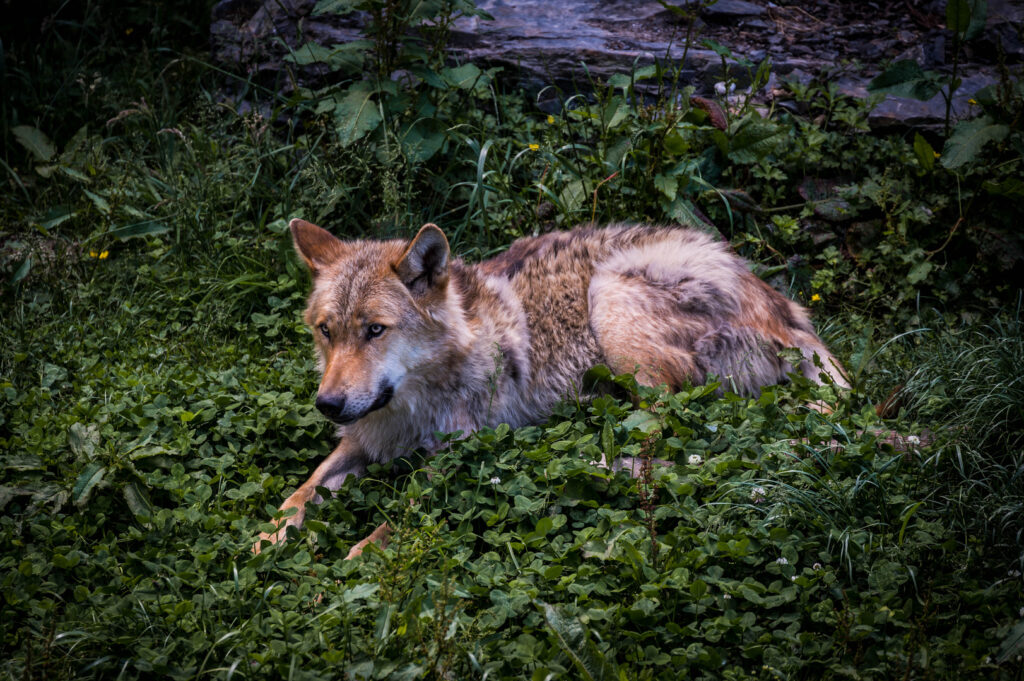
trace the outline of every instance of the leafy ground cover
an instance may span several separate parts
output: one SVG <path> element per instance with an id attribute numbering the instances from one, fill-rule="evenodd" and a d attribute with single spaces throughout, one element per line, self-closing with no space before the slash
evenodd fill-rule
<path id="1" fill-rule="evenodd" d="M 565 93 L 559 112 L 539 111 L 530 96 L 502 87 L 499 73 L 445 62 L 392 26 L 361 53 L 299 51 L 296 69 L 329 58 L 338 83 L 285 96 L 273 85 L 212 70 L 202 61 L 206 8 L 141 3 L 120 7 L 125 24 L 111 24 L 106 3 L 40 9 L 39 21 L 3 36 L 5 70 L 0 262 L 4 275 L 0 337 L 2 671 L 8 678 L 850 678 L 1021 679 L 1024 644 L 1024 427 L 1019 275 L 1022 93 L 1017 79 L 976 97 L 983 116 L 943 136 L 868 134 L 865 103 L 839 98 L 826 80 L 790 87 L 799 114 L 759 111 L 749 101 L 694 101 L 665 68 L 640 69 L 597 86 L 594 96 Z M 278 549 L 253 556 L 249 548 L 280 502 L 331 447 L 330 429 L 311 405 L 317 378 L 299 315 L 308 282 L 288 243 L 286 220 L 301 215 L 351 237 L 409 235 L 427 219 L 441 223 L 464 258 L 483 258 L 523 234 L 594 220 L 711 221 L 767 280 L 811 306 L 819 327 L 850 369 L 855 389 L 843 396 L 798 381 L 747 399 L 698 385 L 671 396 L 637 388 L 629 378 L 594 374 L 614 387 L 608 395 L 562 405 L 548 423 L 511 432 L 506 426 L 452 440 L 437 457 L 403 460 L 347 483 L 337 499 L 311 510 L 306 529 Z M 344 563 L 347 548 L 386 518 L 397 530 L 392 546 Z M 381 64 L 417 77 L 357 85 L 345 73 Z M 593 465 L 602 455 L 635 457 L 644 468 L 637 478 Z M 393 2 L 411 26 L 466 7 L 431 5 L 426 16 Z M 350 126 L 352 107 L 368 101 L 379 113 Z M 227 91 L 267 103 L 239 109 Z M 805 407 L 820 398 L 836 405 L 828 416 Z M 755 85 L 769 67 L 750 64 Z"/>

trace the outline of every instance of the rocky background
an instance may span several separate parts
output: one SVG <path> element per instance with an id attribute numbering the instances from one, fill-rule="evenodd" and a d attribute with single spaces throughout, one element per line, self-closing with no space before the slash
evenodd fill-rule
<path id="1" fill-rule="evenodd" d="M 700 43 L 707 38 L 731 50 L 730 72 L 742 85 L 747 69 L 737 64 L 737 58 L 757 63 L 770 57 L 773 80 L 761 95 L 767 101 L 782 94 L 772 86 L 781 78 L 806 80 L 824 73 L 836 81 L 842 93 L 866 97 L 866 84 L 889 62 L 912 58 L 926 69 L 949 71 L 953 59 L 950 33 L 946 29 L 944 0 L 906 0 L 902 2 L 721 0 L 702 11 L 696 25 L 694 44 L 685 49 L 686 24 L 655 0 L 480 0 L 476 5 L 494 18 L 460 20 L 453 29 L 450 55 L 458 61 L 472 61 L 480 66 L 502 66 L 505 81 L 535 91 L 553 83 L 568 92 L 588 90 L 591 76 L 603 77 L 659 60 L 677 63 L 685 57 L 681 77 L 702 95 L 711 95 L 723 76 L 720 56 Z M 360 34 L 360 16 L 313 15 L 316 0 L 223 0 L 214 7 L 211 37 L 213 57 L 217 63 L 284 92 L 319 75 L 313 68 L 297 73 L 282 60 L 289 52 L 311 41 L 328 46 L 355 40 Z M 999 65 L 1018 70 L 1024 59 L 1024 0 L 989 0 L 987 26 L 981 37 L 963 48 L 961 64 L 963 83 L 956 95 L 953 112 L 960 117 L 970 113 L 969 99 L 979 88 L 998 81 Z M 926 103 L 888 95 L 871 116 L 871 126 L 939 127 L 945 118 L 945 104 L 939 96 Z"/>

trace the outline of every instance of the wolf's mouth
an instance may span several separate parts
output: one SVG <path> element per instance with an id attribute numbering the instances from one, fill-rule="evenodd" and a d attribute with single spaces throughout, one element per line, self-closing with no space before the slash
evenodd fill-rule
<path id="1" fill-rule="evenodd" d="M 367 411 L 366 414 L 382 408 L 390 402 L 394 395 L 394 387 L 390 385 L 385 385 L 376 399 Z"/>

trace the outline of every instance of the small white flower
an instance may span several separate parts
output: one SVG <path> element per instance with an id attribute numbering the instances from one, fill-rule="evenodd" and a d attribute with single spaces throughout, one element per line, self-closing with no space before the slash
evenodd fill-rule
<path id="1" fill-rule="evenodd" d="M 698 466 L 702 464 L 703 460 L 701 456 L 697 454 L 693 454 L 688 457 L 688 461 L 689 465 Z"/>
<path id="2" fill-rule="evenodd" d="M 495 476 L 490 479 L 490 484 L 495 485 L 499 484 L 501 483 L 501 479 L 499 477 Z"/>
<path id="3" fill-rule="evenodd" d="M 721 81 L 714 84 L 714 89 L 717 95 L 721 96 L 727 93 L 733 93 L 736 89 L 736 83 L 728 83 Z"/>
<path id="4" fill-rule="evenodd" d="M 764 487 L 759 486 L 753 488 L 750 493 L 751 500 L 755 503 L 760 503 L 766 499 L 766 491 Z"/>
<path id="5" fill-rule="evenodd" d="M 915 435 L 908 435 L 906 438 L 906 442 L 911 445 L 920 445 L 921 441 L 920 437 Z"/>
<path id="6" fill-rule="evenodd" d="M 822 569 L 822 564 L 819 562 L 815 562 L 812 567 L 813 570 L 818 571 Z"/>
<path id="7" fill-rule="evenodd" d="M 780 565 L 786 565 L 788 564 L 788 560 L 784 557 L 779 557 L 775 562 Z"/>
<path id="8" fill-rule="evenodd" d="M 1016 569 L 1008 571 L 1008 575 L 1011 577 L 1021 577 L 1023 573 L 1019 570 L 1014 570 Z"/>
<path id="9" fill-rule="evenodd" d="M 723 595 L 723 599 L 728 600 L 732 599 L 732 596 L 729 594 L 727 593 Z"/>
<path id="10" fill-rule="evenodd" d="M 797 578 L 796 575 L 794 575 L 790 577 L 791 581 L 793 581 L 795 582 Z"/>

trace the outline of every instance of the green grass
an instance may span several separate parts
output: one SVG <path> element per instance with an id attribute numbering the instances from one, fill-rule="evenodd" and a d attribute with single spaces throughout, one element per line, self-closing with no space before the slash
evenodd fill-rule
<path id="1" fill-rule="evenodd" d="M 1001 163 L 953 172 L 921 166 L 912 140 L 863 133 L 864 105 L 824 98 L 825 84 L 797 93 L 825 123 L 739 112 L 722 131 L 696 110 L 633 105 L 628 77 L 550 117 L 498 82 L 436 93 L 445 140 L 428 160 L 394 142 L 407 122 L 400 111 L 365 139 L 339 143 L 332 118 L 314 114 L 317 92 L 277 106 L 272 122 L 237 113 L 220 99 L 225 75 L 202 64 L 203 12 L 129 3 L 127 27 L 105 25 L 106 4 L 77 7 L 46 46 L 4 36 L 7 83 L 31 85 L 6 89 L 0 223 L 0 453 L 1 673 L 7 678 L 233 678 L 1022 679 L 1024 642 L 1024 481 L 1019 296 L 1002 260 L 986 260 L 983 228 L 1014 235 L 1010 190 L 1019 155 L 1010 143 L 990 150 Z M 619 376 L 616 395 L 560 406 L 547 424 L 513 431 L 501 426 L 349 481 L 336 499 L 315 508 L 294 540 L 254 557 L 249 549 L 279 505 L 332 447 L 331 429 L 313 407 L 317 377 L 301 312 L 309 280 L 288 241 L 287 220 L 300 214 L 348 237 L 410 235 L 428 219 L 446 228 L 458 253 L 475 260 L 503 248 L 516 236 L 587 221 L 682 219 L 704 212 L 769 282 L 810 305 L 823 335 L 852 371 L 855 387 L 825 416 L 804 405 L 832 393 L 797 381 L 749 400 L 701 386 L 662 396 Z M 636 480 L 592 465 L 602 453 L 675 461 Z M 344 562 L 348 548 L 386 518 L 397 531 L 390 547 Z M 84 68 L 100 71 L 99 90 L 65 89 Z M 873 409 L 899 384 L 901 400 L 882 421 Z M 922 438 L 894 449 L 886 432 Z M 821 178 L 810 201 L 797 188 Z"/>

